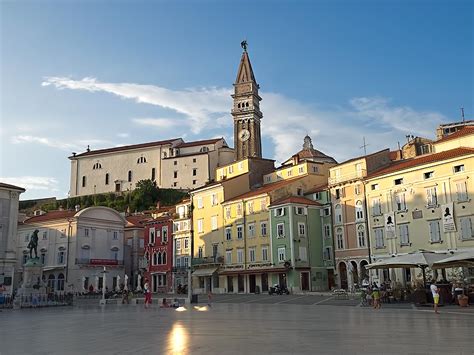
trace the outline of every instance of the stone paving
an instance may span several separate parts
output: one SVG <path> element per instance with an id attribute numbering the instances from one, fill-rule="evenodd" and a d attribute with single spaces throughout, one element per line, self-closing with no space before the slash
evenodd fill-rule
<path id="1" fill-rule="evenodd" d="M 146 309 L 141 305 L 77 307 L 13 310 L 3 311 L 0 315 L 0 354 L 237 354 L 377 354 L 473 354 L 474 313 L 460 308 L 442 309 L 440 315 L 434 314 L 431 309 L 383 308 L 377 311 L 369 308 L 328 306 L 323 303 L 314 306 L 288 303 L 270 304 L 251 302 L 230 303 L 230 296 L 228 302 L 215 301 L 210 310 L 200 311 L 190 308 L 180 313 L 172 309 L 161 309 L 156 306 Z M 304 300 L 295 296 L 293 301 Z M 281 303 L 286 298 L 280 297 Z"/>

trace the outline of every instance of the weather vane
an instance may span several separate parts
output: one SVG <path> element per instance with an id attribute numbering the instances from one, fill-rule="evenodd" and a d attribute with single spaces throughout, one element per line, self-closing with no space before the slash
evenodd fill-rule
<path id="1" fill-rule="evenodd" d="M 247 51 L 247 47 L 248 45 L 246 40 L 244 40 L 241 42 L 241 46 L 245 52 Z"/>

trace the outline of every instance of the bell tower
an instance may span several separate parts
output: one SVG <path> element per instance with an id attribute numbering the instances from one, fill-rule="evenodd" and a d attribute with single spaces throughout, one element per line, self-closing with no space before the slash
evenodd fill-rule
<path id="1" fill-rule="evenodd" d="M 247 42 L 243 41 L 241 44 L 243 51 L 235 83 L 234 82 L 233 107 L 231 112 L 234 122 L 234 135 L 235 157 L 235 161 L 247 158 L 262 158 L 261 138 L 260 123 L 263 115 L 259 108 L 259 104 L 262 99 L 258 94 L 259 86 L 256 81 L 254 75 L 247 51 Z"/>

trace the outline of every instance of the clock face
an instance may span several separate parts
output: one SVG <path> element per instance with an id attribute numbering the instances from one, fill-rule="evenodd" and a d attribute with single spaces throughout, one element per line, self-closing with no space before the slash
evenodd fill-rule
<path id="1" fill-rule="evenodd" d="M 238 136 L 239 140 L 243 142 L 248 140 L 250 137 L 250 132 L 246 129 L 244 129 L 240 131 Z"/>

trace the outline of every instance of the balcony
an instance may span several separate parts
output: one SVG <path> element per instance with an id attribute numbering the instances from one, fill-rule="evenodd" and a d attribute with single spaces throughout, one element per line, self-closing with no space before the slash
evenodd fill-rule
<path id="1" fill-rule="evenodd" d="M 328 178 L 328 182 L 330 185 L 335 184 L 342 182 L 353 180 L 365 177 L 366 175 L 366 171 L 367 170 L 363 169 L 359 171 L 355 171 L 351 173 L 337 176 L 331 177 Z"/>
<path id="2" fill-rule="evenodd" d="M 193 258 L 192 260 L 192 264 L 193 266 L 197 265 L 210 264 L 222 264 L 224 261 L 224 257 L 222 256 L 212 256 L 208 257 L 198 258 Z"/>

